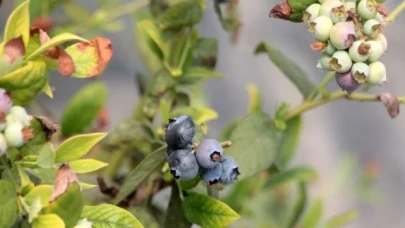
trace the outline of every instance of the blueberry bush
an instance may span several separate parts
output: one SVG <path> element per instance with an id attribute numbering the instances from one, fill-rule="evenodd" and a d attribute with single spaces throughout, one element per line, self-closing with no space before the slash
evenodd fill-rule
<path id="1" fill-rule="evenodd" d="M 389 13 L 381 0 L 282 0 L 269 10 L 270 19 L 278 18 L 291 23 L 301 23 L 315 39 L 310 49 L 319 53 L 318 67 L 327 73 L 320 83 L 313 82 L 300 67 L 270 43 L 261 43 L 251 52 L 256 55 L 265 54 L 278 67 L 303 96 L 303 102 L 294 108 L 286 102 L 281 103 L 273 114 L 263 111 L 261 93 L 254 84 L 246 86 L 250 101 L 246 114 L 230 122 L 218 138 L 211 137 L 207 122 L 218 118 L 219 114 L 207 105 L 202 85 L 207 80 L 219 80 L 224 76 L 216 71 L 218 44 L 215 37 L 201 37 L 197 27 L 207 7 L 213 5 L 222 28 L 229 33 L 231 42 L 236 42 L 242 23 L 237 0 L 214 0 L 212 5 L 203 0 L 139 0 L 122 3 L 116 0 L 99 0 L 97 9 L 93 12 L 71 0 L 14 0 L 15 7 L 7 19 L 0 47 L 0 228 L 32 227 L 36 228 L 167 227 L 190 227 L 194 224 L 203 227 L 285 227 L 289 228 L 342 227 L 357 217 L 358 210 L 345 211 L 331 218 L 323 216 L 324 204 L 321 195 L 312 201 L 308 195 L 309 184 L 317 178 L 317 172 L 311 167 L 290 165 L 300 139 L 303 112 L 339 99 L 381 102 L 392 119 L 399 115 L 399 107 L 405 100 L 390 93 L 372 94 L 367 91 L 374 86 L 382 86 L 387 80 L 387 70 L 379 58 L 387 53 L 388 40 L 382 32 L 405 8 L 405 1 Z M 100 35 L 100 31 L 119 32 L 125 28 L 120 16 L 132 14 L 137 51 L 142 58 L 146 70 L 136 73 L 136 83 L 140 98 L 136 103 L 133 112 L 108 132 L 109 118 L 106 102 L 108 95 L 107 87 L 97 76 L 103 73 L 113 54 L 113 45 L 109 39 Z M 357 194 L 366 200 L 375 199 L 378 194 L 373 184 L 378 167 L 372 160 L 359 175 L 354 177 L 356 157 L 349 157 L 338 163 L 335 191 L 343 190 L 342 181 L 351 178 Z M 91 81 L 69 100 L 60 118 L 55 116 L 36 99 L 42 92 L 51 99 L 59 93 L 49 83 L 49 71 L 56 71 L 62 76 Z M 65 21 L 55 21 L 49 16 L 55 9 L 62 9 Z M 165 189 L 171 189 L 170 197 L 163 204 L 155 200 Z M 334 92 L 324 89 L 333 80 L 342 89 Z"/>

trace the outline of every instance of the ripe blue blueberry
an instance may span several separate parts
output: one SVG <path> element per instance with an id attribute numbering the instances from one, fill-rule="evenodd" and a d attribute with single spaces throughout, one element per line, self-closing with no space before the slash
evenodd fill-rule
<path id="1" fill-rule="evenodd" d="M 222 165 L 223 164 L 219 163 L 211 169 L 206 169 L 202 167 L 200 167 L 199 172 L 202 179 L 210 186 L 211 186 L 218 183 L 220 176 L 221 178 L 222 170 Z"/>
<path id="2" fill-rule="evenodd" d="M 223 149 L 221 145 L 217 140 L 213 139 L 203 139 L 197 147 L 196 150 L 195 154 L 198 164 L 202 167 L 208 169 L 214 168 L 218 163 L 223 153 Z"/>
<path id="3" fill-rule="evenodd" d="M 239 179 L 238 178 L 238 177 L 240 174 L 238 165 L 234 158 L 233 158 L 230 156 L 224 156 L 222 160 L 220 162 L 222 166 L 222 173 L 220 178 L 219 179 L 219 183 L 224 184 L 230 184 Z"/>
<path id="4" fill-rule="evenodd" d="M 166 132 L 165 139 L 168 147 L 175 149 L 181 149 L 186 147 L 191 144 L 195 133 L 195 125 L 192 119 L 188 116 L 180 116 L 178 117 L 169 119 L 169 123 L 166 126 Z"/>
<path id="5" fill-rule="evenodd" d="M 175 151 L 170 155 L 170 156 L 168 160 L 172 175 L 177 179 L 182 180 L 191 180 L 197 176 L 199 168 L 198 164 L 194 155 L 189 149 L 180 149 Z"/>

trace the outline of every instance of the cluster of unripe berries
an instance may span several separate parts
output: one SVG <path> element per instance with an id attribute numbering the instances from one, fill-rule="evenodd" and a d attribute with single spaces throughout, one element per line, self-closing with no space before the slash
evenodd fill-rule
<path id="1" fill-rule="evenodd" d="M 25 142 L 26 136 L 23 131 L 28 127 L 30 122 L 29 120 L 30 118 L 26 111 L 23 107 L 19 106 L 13 106 L 13 104 L 10 95 L 4 89 L 0 89 L 0 155 L 4 154 L 8 148 L 16 148 L 21 147 Z"/>
<path id="2" fill-rule="evenodd" d="M 317 68 L 336 72 L 336 81 L 340 88 L 345 91 L 351 93 L 364 83 L 368 86 L 381 86 L 383 82 L 387 82 L 385 65 L 379 61 L 381 56 L 387 51 L 387 39 L 382 33 L 383 26 L 387 13 L 385 9 L 374 0 L 360 0 L 356 6 L 356 2 L 337 0 L 319 0 L 319 3 L 315 3 L 309 6 L 304 12 L 303 21 L 306 25 L 309 31 L 317 41 L 310 46 L 313 50 L 322 52 Z"/>
<path id="3" fill-rule="evenodd" d="M 195 124 L 191 117 L 187 116 L 177 116 L 179 117 L 169 119 L 169 122 L 166 126 L 166 132 L 165 137 L 167 148 L 165 155 L 167 161 L 170 167 L 170 171 L 175 178 L 181 180 L 192 180 L 198 175 L 211 186 L 218 183 L 225 184 L 230 184 L 237 180 L 237 179 L 240 174 L 237 162 L 230 156 L 223 156 L 223 148 L 220 142 L 214 139 L 204 139 L 193 149 L 193 140 L 195 133 Z"/>

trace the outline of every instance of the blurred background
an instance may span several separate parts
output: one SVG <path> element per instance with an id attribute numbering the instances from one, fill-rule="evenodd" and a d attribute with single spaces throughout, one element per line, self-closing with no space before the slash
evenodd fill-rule
<path id="1" fill-rule="evenodd" d="M 359 218 L 346 227 L 405 227 L 405 218 L 402 214 L 405 210 L 405 170 L 405 115 L 400 114 L 397 118 L 391 119 L 381 103 L 363 103 L 343 100 L 339 100 L 308 112 L 304 115 L 303 130 L 294 164 L 304 164 L 309 165 L 319 172 L 319 179 L 310 186 L 311 198 L 324 197 L 324 217 L 330 217 L 350 209 L 359 208 Z M 212 0 L 208 0 L 203 20 L 199 25 L 201 36 L 217 38 L 219 51 L 217 71 L 227 76 L 220 80 L 208 80 L 205 85 L 206 94 L 212 108 L 219 113 L 219 119 L 209 122 L 209 136 L 216 137 L 228 122 L 245 114 L 248 104 L 247 83 L 255 83 L 262 93 L 264 110 L 272 115 L 277 105 L 285 101 L 297 106 L 301 101 L 301 97 L 295 88 L 269 60 L 266 55 L 254 56 L 253 49 L 262 41 L 270 42 L 299 64 L 311 77 L 314 81 L 319 82 L 326 73 L 315 67 L 320 54 L 312 52 L 309 45 L 314 41 L 303 25 L 268 18 L 269 10 L 278 2 L 274 0 L 239 0 L 239 8 L 243 24 L 240 31 L 238 42 L 233 44 L 228 33 L 222 29 L 214 11 Z M 124 23 L 123 30 L 116 32 L 102 32 L 102 36 L 110 38 L 114 49 L 114 54 L 110 63 L 100 78 L 107 83 L 109 89 L 108 104 L 110 111 L 112 128 L 125 117 L 129 116 L 138 100 L 135 82 L 135 71 L 142 70 L 143 66 L 140 58 L 135 48 L 132 15 L 126 15 L 120 18 Z M 371 89 L 370 93 L 390 92 L 399 95 L 405 95 L 405 79 L 404 75 L 405 59 L 404 31 L 405 15 L 401 15 L 396 22 L 385 28 L 384 32 L 388 40 L 388 53 L 381 59 L 386 65 L 388 73 L 388 83 L 384 87 Z M 55 88 L 53 100 L 41 94 L 40 102 L 59 117 L 69 99 L 89 81 L 62 77 L 56 72 L 51 77 L 50 84 Z M 375 191 L 370 200 L 358 195 L 355 188 L 358 184 L 358 173 L 370 166 L 377 171 Z M 5 22 L 13 7 L 13 1 L 5 0 L 0 8 L 0 29 L 4 29 Z M 74 1 L 92 11 L 97 8 L 97 0 Z M 341 166 L 351 165 L 353 169 L 346 169 L 347 173 L 339 188 L 335 184 L 342 176 Z M 391 0 L 384 3 L 390 12 L 402 0 Z M 62 9 L 57 8 L 50 16 L 57 22 L 62 20 L 61 15 Z M 159 197 L 163 200 L 171 195 L 164 191 Z M 337 84 L 332 83 L 328 86 L 332 90 L 338 90 Z"/>

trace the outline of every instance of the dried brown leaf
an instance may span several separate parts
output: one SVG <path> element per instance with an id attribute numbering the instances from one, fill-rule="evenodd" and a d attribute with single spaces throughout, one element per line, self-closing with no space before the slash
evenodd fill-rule
<path id="1" fill-rule="evenodd" d="M 399 114 L 400 110 L 400 105 L 398 100 L 397 97 L 389 93 L 381 93 L 379 97 L 379 98 L 382 102 L 386 108 L 388 113 L 391 118 L 395 118 Z"/>
<path id="2" fill-rule="evenodd" d="M 41 122 L 42 126 L 43 124 L 45 135 L 46 133 L 47 140 L 50 140 L 53 134 L 59 130 L 59 125 L 56 123 L 52 121 L 52 120 L 45 116 L 34 116 L 34 118 Z"/>
<path id="3" fill-rule="evenodd" d="M 49 202 L 51 203 L 56 200 L 59 196 L 66 192 L 70 184 L 74 182 L 78 182 L 78 179 L 76 175 L 73 171 L 68 164 L 62 164 L 59 168 L 57 173 L 53 191 L 51 198 Z"/>

